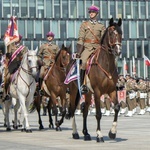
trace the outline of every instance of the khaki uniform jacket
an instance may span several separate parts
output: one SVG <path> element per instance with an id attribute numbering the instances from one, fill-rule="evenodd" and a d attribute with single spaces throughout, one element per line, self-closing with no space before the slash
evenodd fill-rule
<path id="1" fill-rule="evenodd" d="M 94 23 L 89 20 L 90 21 L 83 22 L 80 27 L 78 38 L 77 44 L 83 45 L 84 46 L 84 50 L 81 55 L 82 62 L 83 66 L 83 70 L 84 69 L 88 58 L 91 54 L 95 50 L 99 47 L 100 43 L 100 41 L 103 35 L 105 30 L 105 26 L 102 24 L 96 21 L 95 23 Z M 90 31 L 91 29 L 92 31 L 92 32 Z"/>
<path id="2" fill-rule="evenodd" d="M 40 50 L 39 48 L 38 57 L 41 58 L 39 59 L 43 61 L 45 66 L 49 67 L 50 64 L 54 62 L 55 57 L 59 50 L 59 47 L 57 45 L 50 43 L 52 44 L 47 43 L 43 43 L 45 44 L 41 45 Z"/>
<path id="3" fill-rule="evenodd" d="M 133 82 L 129 79 L 128 81 L 127 79 L 126 86 L 127 97 L 129 97 L 129 93 L 133 91 L 135 88 L 135 83 Z"/>
<path id="4" fill-rule="evenodd" d="M 14 73 L 19 67 L 21 63 L 22 57 L 23 59 L 23 55 L 28 51 L 28 49 L 25 45 L 24 47 L 21 51 L 11 63 L 9 64 L 8 69 L 10 74 Z M 7 51 L 9 53 L 10 53 L 11 57 L 13 53 L 21 46 L 23 46 L 21 44 L 17 44 L 17 45 L 14 43 L 13 43 L 9 45 Z"/>
<path id="5" fill-rule="evenodd" d="M 146 91 L 146 86 L 145 82 L 139 82 L 141 83 L 137 84 L 137 87 L 136 85 L 138 92 L 137 94 L 139 94 L 136 96 L 140 97 L 140 93 L 145 93 Z"/>

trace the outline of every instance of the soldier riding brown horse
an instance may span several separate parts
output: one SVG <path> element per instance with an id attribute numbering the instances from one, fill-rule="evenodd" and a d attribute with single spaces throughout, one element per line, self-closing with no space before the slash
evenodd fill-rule
<path id="1" fill-rule="evenodd" d="M 60 126 L 63 122 L 64 117 L 66 113 L 66 93 L 67 87 L 64 83 L 64 81 L 66 77 L 66 68 L 70 61 L 70 47 L 68 48 L 63 45 L 62 46 L 62 47 L 58 53 L 55 58 L 55 60 L 52 66 L 48 71 L 43 81 L 42 87 L 43 89 L 43 95 L 50 98 L 49 99 L 49 100 L 47 108 L 48 108 L 49 118 L 50 123 L 49 128 L 53 127 L 53 123 L 51 115 L 51 108 L 53 107 L 55 118 L 56 130 L 60 130 Z M 38 128 L 42 129 L 44 128 L 42 124 L 42 121 L 40 115 L 41 96 L 39 94 L 35 99 L 32 107 L 31 110 L 32 111 L 33 111 L 35 106 L 38 112 L 39 120 L 40 127 Z M 56 104 L 57 102 L 56 98 L 59 97 L 60 97 L 62 105 L 62 117 L 60 121 L 58 121 L 57 116 L 58 112 Z"/>
<path id="2" fill-rule="evenodd" d="M 83 129 L 82 131 L 84 135 L 84 140 L 91 140 L 90 134 L 88 133 L 87 126 L 87 121 L 88 109 L 91 102 L 91 94 L 93 93 L 94 95 L 96 111 L 97 129 L 96 128 L 97 138 L 97 142 L 104 141 L 101 131 L 100 125 L 100 121 L 102 117 L 102 115 L 100 107 L 100 99 L 101 95 L 107 93 L 111 99 L 114 105 L 115 114 L 114 116 L 114 120 L 112 126 L 112 127 L 109 133 L 109 137 L 113 139 L 116 137 L 116 128 L 117 124 L 118 114 L 120 107 L 117 98 L 117 93 L 116 84 L 118 79 L 118 75 L 117 68 L 115 62 L 116 56 L 119 56 L 121 52 L 122 32 L 121 27 L 122 21 L 123 20 L 119 19 L 118 23 L 114 23 L 113 18 L 111 18 L 108 26 L 103 35 L 100 45 L 95 52 L 90 58 L 92 58 L 89 62 L 88 68 L 86 68 L 87 72 L 87 76 L 88 80 L 86 80 L 87 85 L 90 90 L 85 96 L 85 102 L 82 108 L 83 108 Z M 78 88 L 76 82 L 71 82 L 69 86 L 70 90 L 70 108 L 69 110 L 71 117 L 74 117 L 74 113 L 77 105 L 80 99 L 80 96 Z M 75 118 L 73 118 L 73 138 L 77 139 L 79 136 L 77 131 L 75 122 Z"/>

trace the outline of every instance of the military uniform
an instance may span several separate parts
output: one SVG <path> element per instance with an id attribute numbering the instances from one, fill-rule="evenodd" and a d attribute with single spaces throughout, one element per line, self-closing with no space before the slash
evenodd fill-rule
<path id="1" fill-rule="evenodd" d="M 126 101 L 128 109 L 128 113 L 125 115 L 129 117 L 133 115 L 134 103 L 133 101 L 135 97 L 135 92 L 134 91 L 135 85 L 133 81 L 132 82 L 132 78 L 131 78 L 127 80 L 126 85 L 126 90 L 127 92 L 126 97 Z"/>
<path id="2" fill-rule="evenodd" d="M 15 73 L 15 71 L 17 71 L 21 63 L 21 61 L 23 57 L 24 54 L 28 51 L 27 47 L 24 46 L 19 43 L 21 42 L 16 43 L 18 44 L 14 43 L 10 44 L 7 48 L 6 58 L 7 62 L 7 67 L 5 68 L 4 83 L 4 91 L 3 96 L 4 100 L 8 100 L 9 98 L 8 92 L 8 88 L 10 83 L 10 78 L 11 74 Z M 17 51 L 21 51 L 17 54 L 16 55 L 16 56 L 13 60 L 13 54 Z"/>
<path id="3" fill-rule="evenodd" d="M 124 76 L 120 76 L 116 85 L 118 91 L 123 90 L 125 87 L 126 80 L 122 77 Z M 121 109 L 120 113 L 123 114 L 125 113 L 127 105 L 126 104 L 124 101 L 121 101 L 120 104 L 121 105 Z"/>
<path id="4" fill-rule="evenodd" d="M 44 65 L 41 67 L 40 72 L 40 78 L 42 78 L 43 80 L 45 73 L 45 71 L 48 70 L 49 67 L 54 63 L 56 54 L 58 53 L 59 49 L 60 48 L 56 45 L 52 43 L 44 43 L 43 46 L 42 44 L 38 53 L 38 56 L 41 61 L 42 59 L 42 61 Z"/>
<path id="5" fill-rule="evenodd" d="M 77 44 L 85 46 L 84 47 L 82 54 L 81 52 L 81 56 L 82 64 L 81 69 L 85 70 L 87 60 L 92 53 L 100 46 L 100 41 L 105 30 L 105 26 L 97 21 L 95 20 L 88 20 L 90 21 L 86 21 L 82 23 L 80 27 L 78 39 Z"/>
<path id="6" fill-rule="evenodd" d="M 139 101 L 140 111 L 139 115 L 141 115 L 145 114 L 145 106 L 146 108 L 145 101 L 145 97 L 142 95 L 146 93 L 146 83 L 142 80 L 140 80 L 136 87 L 138 91 Z"/>

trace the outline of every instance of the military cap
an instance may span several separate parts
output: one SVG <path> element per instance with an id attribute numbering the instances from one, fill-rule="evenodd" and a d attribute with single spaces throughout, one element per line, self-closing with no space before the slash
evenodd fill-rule
<path id="1" fill-rule="evenodd" d="M 99 13 L 97 12 L 99 12 L 99 8 L 97 6 L 93 5 L 88 8 L 90 14 L 91 11 Z"/>
<path id="2" fill-rule="evenodd" d="M 54 38 L 54 36 L 55 36 L 53 32 L 49 31 L 46 35 L 48 38 L 50 36 Z"/>

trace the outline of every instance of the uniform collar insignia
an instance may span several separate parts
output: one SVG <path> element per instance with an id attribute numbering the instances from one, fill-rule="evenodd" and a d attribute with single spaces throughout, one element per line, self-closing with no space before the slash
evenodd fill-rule
<path id="1" fill-rule="evenodd" d="M 91 20 L 89 21 L 93 24 L 96 24 L 97 22 L 97 20 Z"/>

